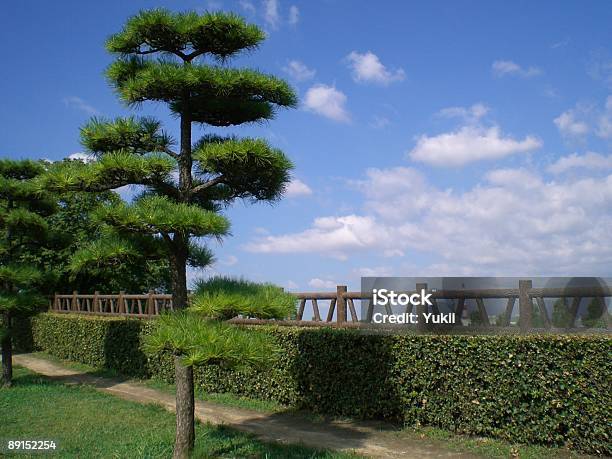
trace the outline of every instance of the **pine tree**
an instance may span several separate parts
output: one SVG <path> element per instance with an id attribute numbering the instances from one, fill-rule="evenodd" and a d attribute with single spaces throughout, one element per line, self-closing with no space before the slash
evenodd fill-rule
<path id="1" fill-rule="evenodd" d="M 150 352 L 169 352 L 174 356 L 176 393 L 176 435 L 174 451 L 174 458 L 186 458 L 194 447 L 195 433 L 195 412 L 193 367 L 204 365 L 247 366 L 255 367 L 271 364 L 275 359 L 277 349 L 270 335 L 250 329 L 244 329 L 225 323 L 219 319 L 235 317 L 238 313 L 255 318 L 272 318 L 283 319 L 295 313 L 296 298 L 278 287 L 268 284 L 258 284 L 242 280 L 223 278 L 213 278 L 199 284 L 195 292 L 192 306 L 187 310 L 161 317 L 144 341 Z"/>
<path id="2" fill-rule="evenodd" d="M 54 212 L 55 202 L 37 189 L 33 179 L 43 173 L 45 169 L 41 163 L 29 161 L 0 160 L 0 313 L 1 317 L 0 336 L 2 351 L 2 384 L 9 387 L 12 383 L 12 326 L 15 315 L 33 313 L 47 302 L 38 292 L 37 288 L 46 278 L 51 276 L 52 272 L 41 272 L 36 265 L 21 261 L 22 255 L 34 247 L 39 248 L 44 245 L 49 228 L 46 218 Z"/>
<path id="3" fill-rule="evenodd" d="M 553 305 L 551 321 L 553 326 L 559 328 L 567 328 L 570 324 L 571 318 L 566 299 L 565 296 L 561 298 L 557 299 Z"/>
<path id="4" fill-rule="evenodd" d="M 146 337 L 146 348 L 151 352 L 166 351 L 174 355 L 176 396 L 176 430 L 173 458 L 186 458 L 193 449 L 195 441 L 195 408 L 193 367 L 209 364 L 221 364 L 225 366 L 243 365 L 250 366 L 262 364 L 274 358 L 274 345 L 268 336 L 253 330 L 243 330 L 220 321 L 210 321 L 199 315 L 181 311 L 170 314 L 163 314 L 156 322 L 154 331 Z"/>
<path id="5" fill-rule="evenodd" d="M 582 318 L 582 324 L 587 327 L 594 328 L 607 328 L 606 320 L 607 306 L 603 297 L 593 297 L 588 304 L 586 311 Z"/>
<path id="6" fill-rule="evenodd" d="M 94 215 L 96 221 L 113 227 L 115 231 L 104 249 L 97 249 L 109 256 L 130 250 L 130 240 L 137 236 L 145 236 L 156 240 L 164 248 L 171 264 L 173 302 L 177 309 L 187 306 L 186 265 L 199 266 L 210 261 L 210 252 L 190 242 L 193 236 L 221 237 L 229 233 L 229 222 L 217 212 L 237 199 L 253 201 L 274 201 L 280 198 L 288 181 L 292 164 L 282 152 L 260 139 L 206 135 L 194 143 L 192 137 L 192 124 L 220 127 L 265 121 L 272 118 L 278 108 L 295 106 L 297 102 L 294 92 L 286 82 L 254 70 L 229 68 L 224 63 L 241 52 L 255 49 L 265 37 L 263 31 L 231 13 L 175 13 L 162 9 L 141 12 L 128 20 L 122 31 L 110 37 L 106 44 L 107 50 L 118 57 L 105 73 L 122 102 L 133 107 L 148 101 L 165 103 L 180 121 L 180 138 L 176 149 L 173 139 L 163 130 L 160 122 L 148 117 L 139 118 L 93 119 L 81 129 L 82 144 L 97 159 L 89 163 L 67 163 L 46 176 L 42 184 L 50 190 L 103 191 L 131 184 L 146 186 L 146 192 L 129 204 L 101 207 Z"/>

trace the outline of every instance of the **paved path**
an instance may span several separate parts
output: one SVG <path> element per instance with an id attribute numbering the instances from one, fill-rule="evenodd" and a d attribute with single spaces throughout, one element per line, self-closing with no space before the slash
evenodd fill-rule
<path id="1" fill-rule="evenodd" d="M 234 429 L 253 434 L 262 440 L 286 443 L 299 443 L 316 448 L 350 451 L 373 458 L 459 458 L 463 459 L 480 457 L 470 454 L 454 452 L 444 449 L 443 444 L 401 433 L 388 425 L 380 423 L 352 422 L 314 422 L 297 415 L 278 413 L 266 413 L 207 402 L 197 401 L 196 406 L 196 417 L 203 422 L 225 425 Z M 89 384 L 100 390 L 128 400 L 144 403 L 154 403 L 160 405 L 173 412 L 175 407 L 174 396 L 161 391 L 149 388 L 136 382 L 112 378 L 99 377 L 66 367 L 30 354 L 14 355 L 14 363 L 50 378 L 69 384 Z"/>

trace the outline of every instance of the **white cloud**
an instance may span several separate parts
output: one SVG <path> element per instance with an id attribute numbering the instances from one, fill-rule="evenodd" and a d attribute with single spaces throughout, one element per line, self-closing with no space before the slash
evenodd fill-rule
<path id="1" fill-rule="evenodd" d="M 70 96 L 63 99 L 63 103 L 64 103 L 66 107 L 73 108 L 84 112 L 90 115 L 98 115 L 99 111 L 84 100 L 78 97 L 74 96 Z"/>
<path id="2" fill-rule="evenodd" d="M 528 136 L 521 140 L 503 135 L 497 126 L 487 128 L 479 126 L 472 126 L 468 125 L 452 132 L 445 133 L 434 136 L 422 135 L 417 140 L 416 146 L 409 152 L 409 156 L 412 160 L 426 163 L 436 166 L 460 166 L 475 161 L 497 159 L 514 154 L 532 151 L 542 146 L 542 141 L 533 136 Z"/>
<path id="3" fill-rule="evenodd" d="M 288 21 L 290 25 L 294 25 L 298 23 L 299 19 L 299 10 L 297 6 L 293 5 L 292 5 L 289 10 L 289 16 Z"/>
<path id="4" fill-rule="evenodd" d="M 285 287 L 289 290 L 293 290 L 294 291 L 298 289 L 299 287 L 299 285 L 295 282 L 293 280 L 289 280 L 285 283 Z"/>
<path id="5" fill-rule="evenodd" d="M 600 115 L 598 119 L 598 124 L 597 135 L 603 138 L 608 139 L 612 138 L 612 95 L 607 97 L 604 110 Z"/>
<path id="6" fill-rule="evenodd" d="M 356 269 L 353 271 L 357 276 L 362 277 L 387 277 L 392 276 L 392 272 L 391 268 L 387 267 L 380 266 L 378 267 L 372 267 L 374 268 L 365 267 Z"/>
<path id="7" fill-rule="evenodd" d="M 370 126 L 377 129 L 381 129 L 388 126 L 391 122 L 388 118 L 383 116 L 375 115 L 370 123 Z"/>
<path id="8" fill-rule="evenodd" d="M 595 80 L 603 82 L 607 87 L 612 88 L 612 58 L 607 50 L 603 49 L 599 49 L 590 53 L 587 69 L 589 76 Z"/>
<path id="9" fill-rule="evenodd" d="M 325 280 L 318 278 L 312 278 L 308 283 L 309 286 L 313 288 L 322 289 L 333 289 L 335 290 L 338 284 L 335 282 L 331 280 Z"/>
<path id="10" fill-rule="evenodd" d="M 550 86 L 549 86 L 545 88 L 543 92 L 543 95 L 551 99 L 555 99 L 559 98 L 559 95 L 556 89 Z"/>
<path id="11" fill-rule="evenodd" d="M 74 160 L 78 160 L 86 163 L 90 162 L 95 161 L 95 157 L 91 155 L 81 152 L 76 152 L 70 155 L 69 154 L 68 159 Z"/>
<path id="12" fill-rule="evenodd" d="M 584 137 L 588 134 L 593 134 L 601 138 L 608 139 L 612 138 L 612 95 L 609 95 L 601 108 L 598 104 L 592 103 L 578 102 L 574 107 L 565 111 L 553 120 L 562 136 L 569 138 L 579 138 Z"/>
<path id="13" fill-rule="evenodd" d="M 583 155 L 580 155 L 576 153 L 566 156 L 561 157 L 554 163 L 548 167 L 548 171 L 555 174 L 561 174 L 570 170 L 578 168 L 583 169 L 601 171 L 612 170 L 612 155 L 603 155 L 593 152 L 588 152 Z"/>
<path id="14" fill-rule="evenodd" d="M 563 135 L 572 137 L 586 135 L 590 130 L 588 124 L 584 121 L 579 120 L 577 112 L 574 110 L 567 110 L 553 120 L 559 131 Z"/>
<path id="15" fill-rule="evenodd" d="M 308 89 L 304 99 L 304 104 L 307 109 L 311 111 L 336 121 L 343 122 L 350 122 L 350 116 L 345 107 L 347 99 L 346 95 L 334 87 L 321 84 L 317 84 Z"/>
<path id="16" fill-rule="evenodd" d="M 285 195 L 287 197 L 296 197 L 303 196 L 312 195 L 313 191 L 309 186 L 297 178 L 293 178 L 286 188 Z"/>
<path id="17" fill-rule="evenodd" d="M 365 179 L 357 184 L 365 197 L 364 214 L 316 218 L 310 228 L 300 232 L 268 237 L 252 243 L 250 249 L 257 252 L 272 253 L 316 253 L 338 257 L 367 252 L 382 255 L 389 252 L 403 252 L 410 258 L 416 253 L 426 253 L 433 262 L 420 271 L 460 275 L 601 275 L 609 273 L 612 260 L 612 175 L 596 178 L 569 178 L 557 181 L 546 181 L 537 172 L 520 169 L 494 170 L 485 175 L 483 182 L 463 191 L 445 190 L 429 183 L 418 171 L 409 168 L 369 169 Z"/>
<path id="18" fill-rule="evenodd" d="M 238 263 L 238 259 L 236 256 L 232 255 L 228 255 L 223 259 L 219 262 L 223 265 L 228 266 L 232 266 Z"/>
<path id="19" fill-rule="evenodd" d="M 405 74 L 404 70 L 400 68 L 392 71 L 388 70 L 380 61 L 376 55 L 369 51 L 363 54 L 353 51 L 346 58 L 352 71 L 353 79 L 357 82 L 369 82 L 386 85 L 396 81 L 401 81 L 405 79 Z"/>
<path id="20" fill-rule="evenodd" d="M 305 64 L 300 61 L 296 60 L 291 60 L 283 67 L 283 71 L 290 75 L 290 77 L 297 81 L 303 81 L 311 79 L 316 75 L 316 71 L 308 68 Z"/>
<path id="21" fill-rule="evenodd" d="M 279 9 L 278 0 L 263 0 L 264 14 L 264 19 L 273 29 L 277 28 L 280 21 Z"/>
<path id="22" fill-rule="evenodd" d="M 380 236 L 376 228 L 375 220 L 371 217 L 366 217 L 354 215 L 348 215 L 341 217 L 323 217 L 315 219 L 311 228 L 301 232 L 283 236 L 267 236 L 259 238 L 244 247 L 249 251 L 259 253 L 297 253 L 326 252 L 330 256 L 340 259 L 346 258 L 346 250 L 368 247 L 373 244 Z"/>
<path id="23" fill-rule="evenodd" d="M 566 37 L 566 38 L 560 41 L 556 42 L 551 45 L 551 49 L 556 49 L 561 48 L 567 46 L 570 42 L 571 41 L 569 37 Z"/>
<path id="24" fill-rule="evenodd" d="M 493 62 L 492 67 L 493 74 L 498 77 L 511 76 L 517 76 L 525 78 L 528 78 L 540 75 L 542 73 L 541 69 L 532 66 L 527 68 L 525 68 L 514 62 L 509 60 L 497 60 Z"/>
<path id="25" fill-rule="evenodd" d="M 447 118 L 461 118 L 464 122 L 469 123 L 477 122 L 486 115 L 487 115 L 490 110 L 488 106 L 482 103 L 477 103 L 469 107 L 462 107 L 458 106 L 443 108 L 437 114 L 437 116 Z"/>
<path id="26" fill-rule="evenodd" d="M 247 13 L 251 15 L 253 15 L 256 13 L 256 9 L 253 3 L 249 0 L 239 0 L 239 4 L 243 10 Z"/>
<path id="27" fill-rule="evenodd" d="M 539 187 L 542 183 L 542 181 L 540 177 L 532 172 L 521 168 L 507 168 L 503 169 L 496 169 L 488 172 L 485 177 L 488 182 L 493 185 L 510 188 L 515 187 L 518 189 L 531 189 Z"/>

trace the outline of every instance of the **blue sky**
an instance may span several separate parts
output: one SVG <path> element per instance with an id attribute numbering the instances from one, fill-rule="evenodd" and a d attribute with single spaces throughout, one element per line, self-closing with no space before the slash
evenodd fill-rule
<path id="1" fill-rule="evenodd" d="M 211 271 L 270 281 L 295 290 L 326 290 L 339 283 L 358 288 L 360 275 L 434 276 L 443 275 L 610 275 L 612 260 L 612 6 L 609 1 L 460 1 L 396 2 L 251 0 L 181 1 L 110 1 L 100 2 L 58 2 L 28 1 L 4 3 L 0 13 L 0 40 L 5 43 L 0 86 L 1 155 L 16 158 L 34 157 L 56 160 L 82 151 L 77 130 L 91 115 L 112 117 L 132 113 L 118 102 L 102 74 L 112 58 L 102 49 L 105 38 L 119 29 L 126 18 L 141 8 L 164 6 L 176 10 L 231 10 L 264 27 L 269 37 L 259 50 L 228 63 L 233 66 L 249 66 L 287 78 L 299 93 L 300 108 L 282 112 L 270 123 L 218 132 L 262 136 L 286 152 L 296 162 L 295 179 L 284 201 L 273 206 L 237 204 L 228 211 L 233 235 L 220 246 L 212 244 L 219 260 Z M 161 105 L 145 104 L 138 114 L 158 116 L 176 137 L 178 124 Z M 194 137 L 210 130 L 197 128 Z"/>

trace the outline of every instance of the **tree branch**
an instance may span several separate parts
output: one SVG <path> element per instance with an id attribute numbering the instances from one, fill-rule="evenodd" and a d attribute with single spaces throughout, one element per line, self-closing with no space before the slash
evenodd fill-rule
<path id="1" fill-rule="evenodd" d="M 205 53 L 205 51 L 195 51 L 185 56 L 185 60 L 188 62 L 190 62 L 195 58 Z"/>
<path id="2" fill-rule="evenodd" d="M 140 50 L 140 47 L 137 52 L 136 50 L 136 54 L 141 55 L 147 55 L 162 51 L 160 49 L 154 48 L 144 51 Z"/>
<path id="3" fill-rule="evenodd" d="M 202 191 L 218 184 L 223 183 L 224 179 L 224 175 L 222 175 L 199 185 L 192 189 L 191 192 L 193 194 L 197 194 Z"/>
<path id="4" fill-rule="evenodd" d="M 171 245 L 173 244 L 173 240 L 172 239 L 169 235 L 169 234 L 164 232 L 160 232 L 160 235 L 161 233 L 163 239 L 169 244 Z"/>
<path id="5" fill-rule="evenodd" d="M 179 159 L 180 157 L 180 155 L 169 148 L 165 147 L 167 148 L 164 148 L 163 152 L 167 154 L 175 159 Z"/>
<path id="6" fill-rule="evenodd" d="M 177 50 L 171 50 L 159 48 L 153 48 L 145 39 L 144 44 L 145 44 L 150 47 L 150 49 L 145 51 L 141 51 L 139 46 L 139 49 L 136 54 L 145 55 L 150 54 L 158 52 L 168 52 L 176 55 L 184 60 L 188 60 L 190 58 L 186 54 L 181 51 Z"/>

